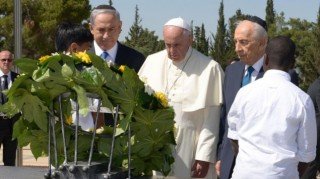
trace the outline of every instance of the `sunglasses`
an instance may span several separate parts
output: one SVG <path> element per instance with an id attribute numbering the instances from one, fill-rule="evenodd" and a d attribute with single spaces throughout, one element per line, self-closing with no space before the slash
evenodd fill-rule
<path id="1" fill-rule="evenodd" d="M 1 59 L 1 62 L 6 62 L 4 61 L 11 62 L 13 61 L 13 59 Z"/>

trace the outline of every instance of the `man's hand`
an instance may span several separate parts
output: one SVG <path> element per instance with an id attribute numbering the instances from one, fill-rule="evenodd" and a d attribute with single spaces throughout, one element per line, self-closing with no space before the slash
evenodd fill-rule
<path id="1" fill-rule="evenodd" d="M 195 178 L 204 178 L 207 174 L 209 168 L 209 164 L 211 163 L 208 162 L 196 160 L 193 165 L 192 170 L 191 168 L 192 173 L 192 177 Z"/>
<path id="2" fill-rule="evenodd" d="M 216 174 L 219 176 L 220 176 L 221 166 L 221 160 L 218 160 L 215 165 Z"/>

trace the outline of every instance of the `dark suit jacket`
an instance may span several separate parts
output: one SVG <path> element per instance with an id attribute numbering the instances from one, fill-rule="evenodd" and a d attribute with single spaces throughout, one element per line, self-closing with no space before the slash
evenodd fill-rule
<path id="1" fill-rule="evenodd" d="M 3 117 L 0 117 L 0 136 L 8 136 L 12 134 L 13 129 L 13 125 L 15 121 L 19 118 L 19 115 L 14 116 L 13 118 L 9 119 L 3 119 Z M 19 75 L 16 73 L 11 71 L 11 79 L 13 83 L 14 79 Z M 2 104 L 1 98 L 0 96 L 0 101 Z"/>
<path id="2" fill-rule="evenodd" d="M 125 65 L 133 69 L 137 72 L 138 72 L 145 60 L 145 58 L 143 54 L 139 52 L 132 48 L 128 47 L 124 45 L 119 42 L 116 43 L 118 43 L 118 47 L 115 60 L 115 64 L 118 65 Z M 113 118 L 112 114 L 106 113 L 104 115 L 105 121 L 103 122 L 107 125 L 113 126 Z M 95 53 L 95 50 L 93 45 L 92 48 L 88 51 L 94 53 Z"/>
<path id="3" fill-rule="evenodd" d="M 305 179 L 316 178 L 317 174 L 317 171 L 320 170 L 320 127 L 320 84 L 320 77 L 319 77 L 309 86 L 308 91 L 308 93 L 310 96 L 314 104 L 316 114 L 317 132 L 318 137 L 317 140 L 317 147 L 316 156 L 315 160 L 310 163 L 304 174 L 301 178 L 301 179 Z"/>
<path id="4" fill-rule="evenodd" d="M 132 48 L 126 46 L 118 42 L 118 49 L 116 55 L 115 63 L 118 65 L 125 65 L 133 69 L 137 72 L 138 72 L 143 63 L 144 63 L 145 59 L 144 55 L 141 53 Z M 94 46 L 92 46 L 92 48 L 88 51 L 94 53 L 95 53 Z"/>
<path id="5" fill-rule="evenodd" d="M 230 179 L 233 170 L 235 159 L 234 155 L 230 141 L 227 137 L 228 127 L 227 119 L 227 115 L 234 100 L 237 93 L 241 87 L 241 84 L 244 73 L 245 63 L 239 61 L 227 66 L 225 72 L 225 76 L 224 80 L 223 93 L 224 102 L 221 109 L 220 128 L 219 137 L 218 156 L 218 160 L 221 160 L 221 168 L 220 179 Z M 264 73 L 263 68 L 261 68 L 258 74 L 257 79 L 262 77 Z"/>

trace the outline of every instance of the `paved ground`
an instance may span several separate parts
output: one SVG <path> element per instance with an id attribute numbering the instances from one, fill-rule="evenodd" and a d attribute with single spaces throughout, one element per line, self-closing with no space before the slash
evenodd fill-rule
<path id="1" fill-rule="evenodd" d="M 22 166 L 27 167 L 48 167 L 48 158 L 46 157 L 41 157 L 36 160 L 33 156 L 29 146 L 27 146 L 22 149 Z M 2 158 L 2 149 L 0 149 L 0 166 L 3 165 Z M 320 179 L 320 175 L 319 176 L 318 174 L 317 179 Z M 41 171 L 41 177 L 43 172 L 44 171 Z M 1 169 L 4 170 L 4 168 Z"/>
<path id="2" fill-rule="evenodd" d="M 48 165 L 48 158 L 46 157 L 41 157 L 36 160 L 33 156 L 29 146 L 27 146 L 22 149 L 22 166 L 40 166 L 47 167 Z M 0 149 L 0 165 L 3 165 L 2 156 L 2 149 Z"/>

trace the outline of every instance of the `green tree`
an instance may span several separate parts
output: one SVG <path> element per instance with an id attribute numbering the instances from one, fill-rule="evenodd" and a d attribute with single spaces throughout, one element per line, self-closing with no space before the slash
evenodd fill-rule
<path id="1" fill-rule="evenodd" d="M 223 68 L 226 67 L 227 64 L 225 56 L 226 54 L 226 26 L 224 18 L 224 7 L 223 0 L 220 2 L 219 13 L 219 17 L 216 35 L 212 35 L 214 40 L 214 43 L 211 50 L 210 56 L 218 62 Z"/>
<path id="2" fill-rule="evenodd" d="M 109 0 L 109 5 L 111 5 L 112 7 L 113 3 L 112 0 Z"/>
<path id="3" fill-rule="evenodd" d="M 299 68 L 303 74 L 302 76 L 303 82 L 300 86 L 304 89 L 306 90 L 313 81 L 319 76 L 320 72 L 320 54 L 319 50 L 320 42 L 320 7 L 318 13 L 317 18 L 317 22 L 313 24 L 311 37 L 310 40 L 310 46 L 305 46 L 305 55 L 302 56 L 301 60 L 298 61 Z"/>
<path id="4" fill-rule="evenodd" d="M 125 41 L 124 44 L 137 50 L 144 54 L 146 56 L 153 53 L 158 51 L 164 48 L 164 44 L 163 41 L 158 41 L 158 36 L 155 35 L 155 31 L 151 31 L 147 28 L 143 28 L 140 24 L 142 20 L 140 17 L 139 12 L 138 6 L 136 6 L 135 9 L 135 20 L 129 31 L 128 36 L 125 37 Z"/>
<path id="5" fill-rule="evenodd" d="M 316 66 L 314 66 L 314 58 L 310 49 L 315 39 L 313 32 L 314 28 L 315 28 L 315 24 L 298 18 L 291 18 L 286 22 L 286 26 L 277 33 L 279 35 L 284 35 L 289 37 L 295 42 L 296 46 L 296 68 L 299 74 L 300 82 L 299 86 L 304 90 L 306 90 L 310 84 L 315 78 L 317 74 Z"/>
<path id="6" fill-rule="evenodd" d="M 89 0 L 57 0 L 53 1 L 49 0 L 22 0 L 22 9 L 23 27 L 22 31 L 23 45 L 22 43 L 23 51 L 22 50 L 23 55 L 32 58 L 42 55 L 54 52 L 54 36 L 57 25 L 63 21 L 70 21 L 80 23 L 89 16 L 91 7 L 89 4 Z M 2 41 L 0 48 L 4 48 L 13 51 L 14 39 L 13 32 L 14 24 L 13 18 L 14 12 L 13 1 L 4 0 L 0 0 L 0 26 L 5 28 L 0 28 L 0 38 Z"/>
<path id="7" fill-rule="evenodd" d="M 226 49 L 225 58 L 227 62 L 227 66 L 233 59 L 237 58 L 237 56 L 235 52 L 234 35 L 234 33 L 236 26 L 237 21 L 244 19 L 245 15 L 243 14 L 242 13 L 240 9 L 238 9 L 235 14 L 231 17 L 229 19 L 229 27 L 226 34 Z"/>
<path id="8" fill-rule="evenodd" d="M 270 37 L 274 37 L 276 33 L 276 13 L 274 9 L 273 0 L 267 0 L 266 13 L 266 14 L 265 18 L 268 29 L 268 36 Z"/>
<path id="9" fill-rule="evenodd" d="M 273 0 L 267 0 L 266 12 L 266 16 L 265 19 L 268 26 L 270 26 L 270 25 L 275 23 L 275 12 L 273 2 Z"/>
<path id="10" fill-rule="evenodd" d="M 194 40 L 193 47 L 199 51 L 200 52 L 206 55 L 208 55 L 209 47 L 208 48 L 209 44 L 208 39 L 206 37 L 204 23 L 203 25 L 202 23 L 201 28 L 197 26 L 195 27 L 194 36 Z"/>

